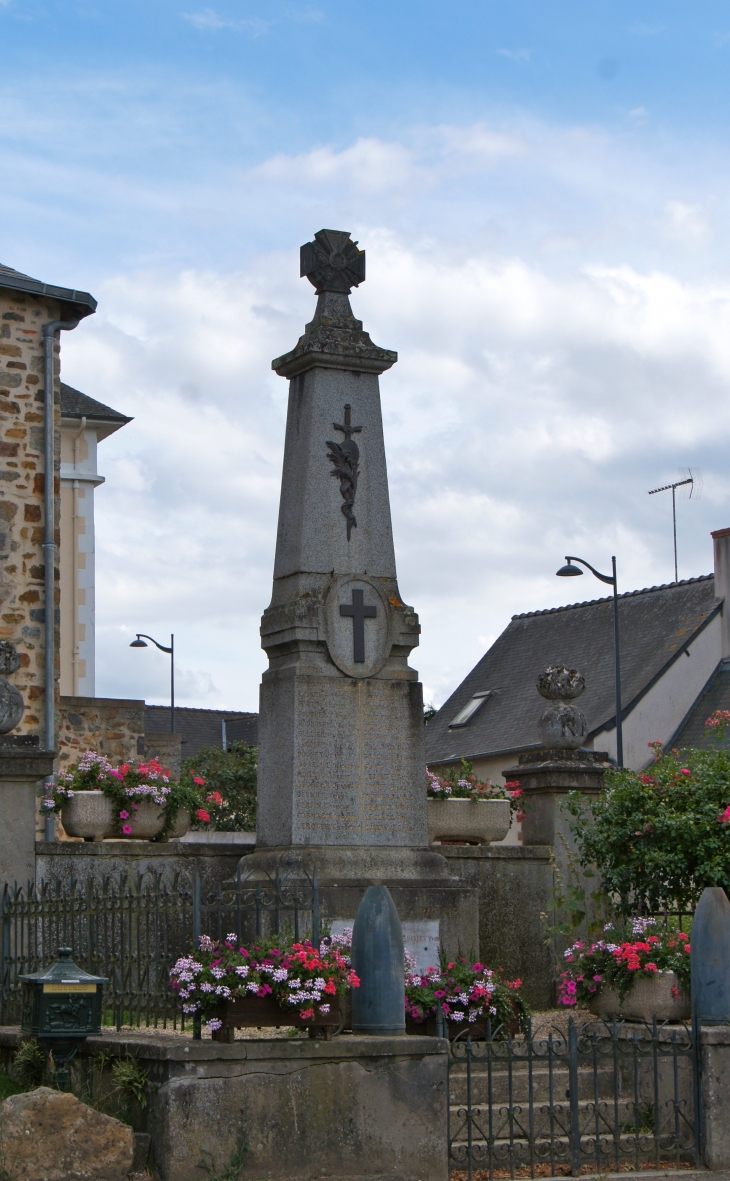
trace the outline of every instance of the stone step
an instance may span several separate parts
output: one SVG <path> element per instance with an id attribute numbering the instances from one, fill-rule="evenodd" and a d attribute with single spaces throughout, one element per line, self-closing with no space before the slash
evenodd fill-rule
<path id="1" fill-rule="evenodd" d="M 594 1076 L 597 1082 L 599 1099 L 607 1099 L 613 1096 L 614 1074 L 612 1065 L 608 1063 L 595 1070 L 578 1070 L 578 1099 L 591 1099 L 594 1094 Z M 489 1075 L 487 1071 L 472 1068 L 471 1077 L 472 1103 L 487 1103 L 489 1099 Z M 492 1103 L 503 1103 L 509 1100 L 510 1075 L 507 1070 L 493 1070 L 491 1075 Z M 550 1095 L 550 1072 L 546 1067 L 532 1071 L 532 1083 L 534 1103 L 548 1102 Z M 449 1080 L 451 1104 L 467 1102 L 467 1073 L 452 1071 Z M 529 1076 L 527 1070 L 512 1071 L 512 1093 L 514 1102 L 527 1103 L 529 1092 Z M 569 1085 L 568 1068 L 553 1069 L 553 1097 L 555 1102 L 564 1102 Z"/>
<path id="2" fill-rule="evenodd" d="M 506 1104 L 494 1101 L 491 1106 L 492 1116 L 492 1135 L 498 1139 L 508 1140 L 510 1135 L 509 1109 Z M 563 1134 L 567 1137 L 571 1117 L 569 1100 L 560 1098 L 555 1101 L 552 1108 L 552 1125 L 556 1138 Z M 551 1123 L 550 1110 L 546 1102 L 533 1101 L 533 1135 L 549 1139 Z M 470 1109 L 472 1116 L 472 1138 L 481 1139 L 488 1133 L 490 1104 L 473 1102 Z M 513 1135 L 518 1139 L 526 1138 L 530 1113 L 528 1102 L 514 1099 L 512 1104 L 513 1120 Z M 595 1139 L 595 1116 L 590 1099 L 579 1099 L 578 1112 L 581 1131 L 584 1138 Z M 618 1122 L 623 1136 L 633 1136 L 633 1112 L 630 1099 L 619 1100 Z M 454 1102 L 452 1097 L 450 1104 L 451 1136 L 459 1135 L 461 1129 L 467 1127 L 465 1105 Z M 613 1137 L 613 1104 L 609 1102 L 599 1111 L 600 1134 Z M 663 1113 L 662 1133 L 671 1134 L 674 1128 L 671 1120 Z M 640 1134 L 651 1135 L 649 1129 L 640 1123 Z"/>

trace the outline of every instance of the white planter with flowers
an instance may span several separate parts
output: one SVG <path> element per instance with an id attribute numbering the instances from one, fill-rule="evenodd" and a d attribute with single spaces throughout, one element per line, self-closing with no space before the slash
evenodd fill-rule
<path id="1" fill-rule="evenodd" d="M 474 800 L 473 799 L 427 799 L 428 843 L 467 842 L 471 844 L 485 845 L 502 840 L 508 833 L 510 826 L 510 801 L 505 799 Z"/>
<path id="2" fill-rule="evenodd" d="M 426 768 L 428 840 L 430 844 L 446 843 L 486 845 L 503 839 L 509 832 L 513 802 L 521 793 L 507 789 L 519 787 L 517 783 L 501 786 L 478 780 L 470 763 L 462 759 L 460 766 L 451 768 L 441 776 Z"/>
<path id="3" fill-rule="evenodd" d="M 43 807 L 60 812 L 64 829 L 69 836 L 97 842 L 105 839 L 160 840 L 182 837 L 189 830 L 193 809 L 199 821 L 210 822 L 198 789 L 205 786 L 204 780 L 197 778 L 191 784 L 176 784 L 155 760 L 114 768 L 105 756 L 89 751 L 70 770 L 59 772 L 52 797 L 44 796 Z M 216 803 L 221 798 L 214 792 Z"/>
<path id="4" fill-rule="evenodd" d="M 602 1019 L 609 1020 L 614 1017 L 651 1023 L 654 1016 L 660 1021 L 674 1022 L 688 1020 L 691 1015 L 691 1005 L 689 993 L 684 990 L 675 972 L 660 970 L 650 976 L 644 975 L 635 980 L 622 1002 L 617 989 L 609 985 L 602 988 L 589 1003 L 590 1012 Z"/>

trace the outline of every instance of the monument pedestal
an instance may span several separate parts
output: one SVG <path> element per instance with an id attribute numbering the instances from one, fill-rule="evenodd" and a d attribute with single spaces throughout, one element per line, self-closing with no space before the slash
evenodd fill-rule
<path id="1" fill-rule="evenodd" d="M 445 953 L 452 957 L 461 951 L 465 955 L 479 953 L 479 908 L 477 891 L 453 874 L 446 859 L 428 848 L 353 846 L 292 846 L 260 850 L 241 861 L 241 873 L 274 879 L 277 870 L 296 876 L 299 867 L 311 878 L 315 869 L 319 886 L 320 918 L 323 922 L 342 922 L 351 927 L 364 893 L 370 885 L 381 884 L 388 887 L 398 912 L 409 947 L 421 928 L 428 933 L 432 944 L 438 942 Z"/>
<path id="2" fill-rule="evenodd" d="M 40 749 L 38 736 L 16 735 L 1 735 L 0 740 L 0 844 L 0 888 L 5 884 L 23 886 L 35 881 L 35 851 L 38 784 L 53 772 L 54 752 Z"/>

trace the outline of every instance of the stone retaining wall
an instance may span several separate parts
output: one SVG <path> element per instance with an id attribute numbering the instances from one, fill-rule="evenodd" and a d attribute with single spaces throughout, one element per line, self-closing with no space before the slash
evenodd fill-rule
<path id="1" fill-rule="evenodd" d="M 360 1181 L 447 1181 L 447 1042 L 443 1039 L 413 1036 L 373 1037 L 343 1035 L 328 1042 L 306 1038 L 239 1039 L 229 1045 L 150 1031 L 106 1034 L 86 1041 L 79 1053 L 80 1068 L 102 1049 L 107 1056 L 132 1057 L 149 1073 L 148 1106 L 143 1113 L 152 1139 L 150 1165 L 161 1181 L 205 1181 L 204 1164 L 223 1177 L 235 1154 L 246 1146 L 244 1176 L 267 1181 L 311 1181 L 324 1177 Z M 0 1029 L 0 1059 L 8 1062 L 19 1040 L 17 1029 Z"/>

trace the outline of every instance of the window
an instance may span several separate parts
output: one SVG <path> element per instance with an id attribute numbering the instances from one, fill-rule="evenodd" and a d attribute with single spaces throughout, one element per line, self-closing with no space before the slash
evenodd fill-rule
<path id="1" fill-rule="evenodd" d="M 459 728 L 467 725 L 467 724 L 483 704 L 491 695 L 493 691 L 484 691 L 473 695 L 464 707 L 459 711 L 450 724 L 448 728 Z"/>

